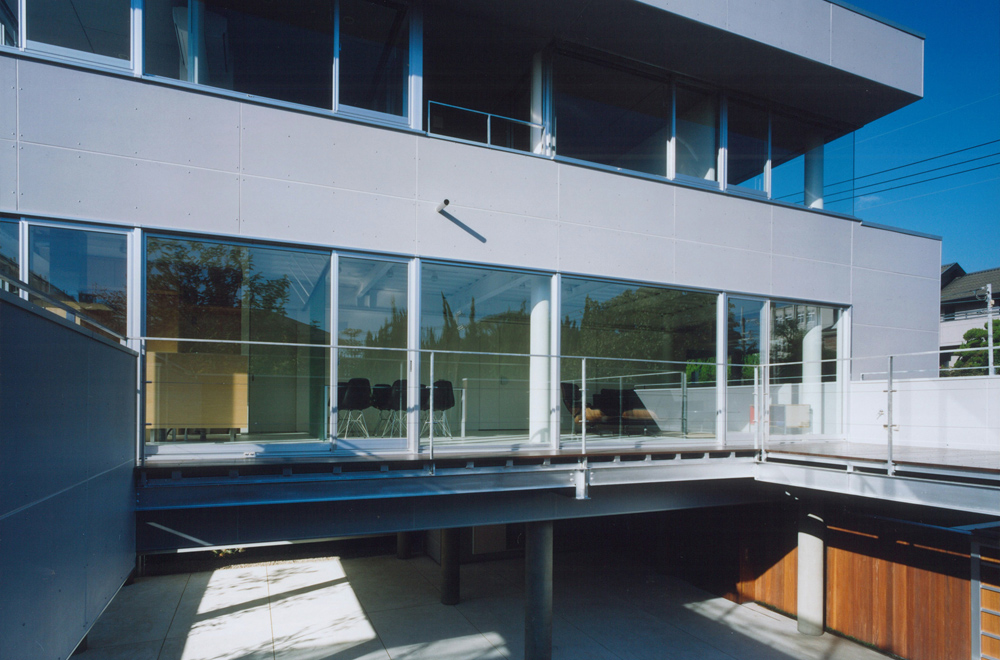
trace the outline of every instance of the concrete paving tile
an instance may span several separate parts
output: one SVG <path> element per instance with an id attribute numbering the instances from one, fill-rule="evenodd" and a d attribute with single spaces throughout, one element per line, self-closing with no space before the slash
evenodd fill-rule
<path id="1" fill-rule="evenodd" d="M 267 574 L 264 566 L 259 566 L 192 574 L 178 606 L 176 614 L 167 634 L 169 638 L 187 635 L 197 635 L 225 628 L 236 630 L 260 631 L 260 627 L 265 624 L 269 634 L 270 627 Z"/>
<path id="2" fill-rule="evenodd" d="M 508 658 L 523 656 L 524 612 L 524 597 L 499 597 L 490 598 L 472 598 L 459 603 L 456 608 L 490 643 Z"/>
<path id="3" fill-rule="evenodd" d="M 158 660 L 274 660 L 274 655 L 270 639 L 266 645 L 256 645 L 252 642 L 248 642 L 233 634 L 227 637 L 214 639 L 208 644 L 206 639 L 198 640 L 188 639 L 181 637 L 166 639 L 163 644 Z"/>
<path id="4" fill-rule="evenodd" d="M 354 574 L 350 567 L 345 566 L 350 585 L 365 610 L 370 613 L 379 611 L 431 604 L 440 601 L 440 591 L 422 575 L 413 571 L 390 570 L 383 574 L 371 573 Z"/>
<path id="5" fill-rule="evenodd" d="M 504 660 L 505 656 L 496 648 L 455 608 L 438 604 L 370 613 L 370 620 L 386 648 L 392 660 Z"/>
<path id="6" fill-rule="evenodd" d="M 392 660 L 379 639 L 375 639 L 351 644 L 330 645 L 321 641 L 315 642 L 311 640 L 296 640 L 292 646 L 275 649 L 275 660 Z"/>
<path id="7" fill-rule="evenodd" d="M 73 656 L 73 660 L 158 660 L 159 653 L 162 645 L 162 640 L 135 643 L 119 644 L 97 648 L 89 647 L 87 651 Z"/>
<path id="8" fill-rule="evenodd" d="M 91 649 L 127 643 L 161 641 L 166 635 L 188 580 L 188 574 L 158 577 L 138 578 L 130 585 L 123 587 L 109 605 L 88 634 L 88 644 Z"/>

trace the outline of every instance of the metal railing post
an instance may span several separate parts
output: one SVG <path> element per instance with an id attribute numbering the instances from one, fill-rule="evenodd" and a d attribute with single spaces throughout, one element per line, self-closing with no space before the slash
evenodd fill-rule
<path id="1" fill-rule="evenodd" d="M 461 437 L 466 438 L 467 405 L 468 378 L 464 378 L 463 377 L 461 418 Z"/>
<path id="2" fill-rule="evenodd" d="M 434 372 L 435 352 L 431 351 L 430 356 L 429 375 L 429 386 L 430 390 L 429 395 L 428 423 L 429 431 L 429 456 L 432 461 L 434 457 Z M 419 441 L 419 432 L 418 434 L 418 443 Z"/>
<path id="3" fill-rule="evenodd" d="M 487 127 L 487 145 L 493 146 L 492 145 L 491 131 L 492 125 L 492 117 L 491 113 L 486 115 Z"/>
<path id="4" fill-rule="evenodd" d="M 887 422 L 886 426 L 887 430 L 887 471 L 890 476 L 895 474 L 895 468 L 893 458 L 893 360 L 893 356 L 889 356 L 888 361 L 887 384 Z"/>
<path id="5" fill-rule="evenodd" d="M 587 399 L 586 359 L 586 358 L 582 358 L 581 361 L 581 446 L 581 452 L 586 456 L 586 436 L 587 414 L 587 407 L 586 403 Z"/>
<path id="6" fill-rule="evenodd" d="M 681 378 L 681 429 L 682 437 L 687 437 L 688 433 L 688 403 L 687 376 L 686 372 L 680 372 Z"/>

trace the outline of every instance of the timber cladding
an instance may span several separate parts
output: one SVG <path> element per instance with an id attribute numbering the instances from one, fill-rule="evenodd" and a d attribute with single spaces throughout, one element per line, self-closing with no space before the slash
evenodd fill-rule
<path id="1" fill-rule="evenodd" d="M 971 653 L 970 540 L 968 536 L 867 518 L 838 511 L 827 515 L 826 554 L 827 628 L 908 660 L 967 660 Z M 740 576 L 737 590 L 737 602 L 754 601 L 794 616 L 797 584 L 796 519 L 795 507 L 782 507 L 747 519 L 740 536 Z M 996 582 L 1000 574 L 996 560 L 984 557 L 983 580 Z M 1000 648 L 986 648 L 996 640 L 984 638 L 983 651 L 1000 658 Z M 983 626 L 1000 627 L 1000 617 L 984 616 Z M 774 520 L 783 519 L 786 523 L 777 527 Z"/>

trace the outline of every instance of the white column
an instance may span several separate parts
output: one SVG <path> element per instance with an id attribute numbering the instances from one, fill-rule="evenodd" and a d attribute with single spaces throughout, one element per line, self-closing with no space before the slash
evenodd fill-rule
<path id="1" fill-rule="evenodd" d="M 822 309 L 817 307 L 806 307 L 807 313 L 806 322 L 807 330 L 803 338 L 802 364 L 802 389 L 800 401 L 805 404 L 809 405 L 811 414 L 811 426 L 810 431 L 814 433 L 821 431 L 823 426 L 822 401 L 822 330 L 823 326 Z M 809 310 L 814 310 L 811 320 Z"/>
<path id="2" fill-rule="evenodd" d="M 800 633 L 817 636 L 823 634 L 825 625 L 825 523 L 818 507 L 809 505 L 804 501 L 800 501 L 797 564 L 797 628 Z"/>
<path id="3" fill-rule="evenodd" d="M 824 205 L 823 199 L 824 193 L 824 145 L 821 143 L 805 153 L 804 168 L 805 204 L 808 208 L 822 209 Z"/>
<path id="4" fill-rule="evenodd" d="M 717 309 L 716 360 L 717 364 L 716 375 L 716 403 L 717 407 L 716 422 L 716 429 L 717 443 L 725 446 L 727 428 L 728 408 L 727 396 L 728 392 L 728 349 L 727 345 L 728 335 L 728 299 L 725 293 L 718 295 Z"/>
<path id="5" fill-rule="evenodd" d="M 550 358 L 551 316 L 550 308 L 551 282 L 546 278 L 535 278 L 531 293 L 530 342 L 529 391 L 529 441 L 533 443 L 548 443 L 550 439 L 550 381 Z"/>
<path id="6" fill-rule="evenodd" d="M 544 124 L 544 64 L 543 53 L 539 52 L 533 56 L 532 67 L 530 110 L 530 121 L 534 124 Z M 544 128 L 536 128 L 532 127 L 530 132 L 532 153 L 541 154 L 546 154 Z"/>

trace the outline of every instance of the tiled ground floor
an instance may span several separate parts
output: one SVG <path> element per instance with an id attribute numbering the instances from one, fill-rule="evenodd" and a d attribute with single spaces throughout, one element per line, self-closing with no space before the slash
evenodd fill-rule
<path id="1" fill-rule="evenodd" d="M 220 570 L 141 578 L 122 590 L 89 634 L 89 649 L 74 660 L 502 660 L 523 657 L 524 599 L 523 560 L 513 559 L 462 565 L 462 603 L 445 607 L 439 600 L 440 568 L 427 556 L 404 561 L 388 555 L 347 559 L 334 557 L 233 567 Z M 798 635 L 795 621 L 756 606 L 740 606 L 630 561 L 618 565 L 607 555 L 561 554 L 555 555 L 553 657 L 567 660 L 670 659 L 683 660 L 876 660 L 885 656 L 830 634 L 815 638 Z"/>

